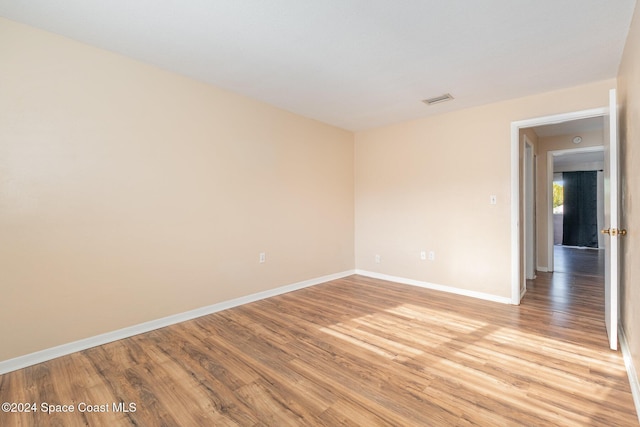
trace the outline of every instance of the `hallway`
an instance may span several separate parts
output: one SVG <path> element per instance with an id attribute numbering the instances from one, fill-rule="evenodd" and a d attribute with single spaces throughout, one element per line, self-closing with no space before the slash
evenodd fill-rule
<path id="1" fill-rule="evenodd" d="M 554 269 L 556 273 L 572 273 L 582 275 L 597 276 L 604 277 L 604 250 L 600 250 L 591 248 L 578 248 L 556 245 L 554 248 Z"/>
<path id="2" fill-rule="evenodd" d="M 583 249 L 561 246 L 554 246 L 554 261 L 555 269 L 553 273 L 538 272 L 536 280 L 527 280 L 527 291 L 522 302 L 524 306 L 533 306 L 547 313 L 550 323 L 555 326 L 571 325 L 585 332 L 593 342 L 606 347 L 607 339 L 604 321 L 604 250 Z"/>

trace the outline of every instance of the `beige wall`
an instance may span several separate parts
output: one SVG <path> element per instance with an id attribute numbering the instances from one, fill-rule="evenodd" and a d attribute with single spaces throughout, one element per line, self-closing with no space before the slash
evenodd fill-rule
<path id="1" fill-rule="evenodd" d="M 537 266 L 546 272 L 549 268 L 549 249 L 548 228 L 549 190 L 547 156 L 549 151 L 579 149 L 587 147 L 602 146 L 604 143 L 603 134 L 603 130 L 599 131 L 581 132 L 580 135 L 583 139 L 579 146 L 573 143 L 572 140 L 575 134 L 539 138 L 538 143 L 537 172 L 536 170 L 537 182 L 536 209 L 538 213 L 537 218 Z"/>
<path id="2" fill-rule="evenodd" d="M 354 268 L 353 134 L 114 54 L 0 18 L 0 314 L 0 361 L 68 342 L 261 291 Z M 258 253 L 265 250 L 268 262 L 258 264 Z"/>
<path id="3" fill-rule="evenodd" d="M 640 210 L 637 206 L 640 200 L 640 6 L 636 5 L 635 11 L 619 71 L 618 82 L 619 102 L 621 106 L 621 133 L 622 207 L 622 224 L 630 233 L 622 241 L 623 260 L 622 261 L 621 320 L 628 342 L 636 370 L 640 371 Z"/>
<path id="4" fill-rule="evenodd" d="M 487 105 L 357 133 L 355 170 L 356 184 L 356 267 L 360 269 L 504 297 L 511 297 L 511 202 L 510 198 L 511 178 L 511 122 L 537 117 L 602 107 L 608 104 L 608 90 L 616 85 L 614 79 L 593 84 Z M 436 261 L 421 261 L 419 255 L 421 250 L 435 250 Z M 498 205 L 489 205 L 490 195 L 497 195 Z M 374 254 L 381 254 L 381 263 L 375 263 Z"/>

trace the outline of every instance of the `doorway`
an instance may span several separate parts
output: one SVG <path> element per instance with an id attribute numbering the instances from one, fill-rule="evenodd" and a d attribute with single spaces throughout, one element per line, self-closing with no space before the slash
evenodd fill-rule
<path id="1" fill-rule="evenodd" d="M 546 125 L 564 125 L 573 121 L 594 119 L 599 117 L 603 119 L 602 144 L 604 148 L 604 220 L 606 228 L 602 228 L 602 233 L 606 233 L 604 256 L 605 261 L 604 278 L 604 292 L 605 324 L 610 348 L 614 350 L 618 349 L 619 275 L 619 237 L 626 235 L 626 230 L 619 228 L 619 205 L 618 130 L 618 107 L 616 90 L 612 88 L 609 92 L 609 102 L 607 107 L 557 115 L 511 122 L 511 147 L 512 185 L 511 192 L 512 200 L 511 211 L 512 268 L 511 272 L 512 286 L 512 304 L 519 305 L 522 297 L 521 290 L 521 279 L 524 275 L 522 257 L 523 251 L 520 220 L 522 216 L 521 201 L 522 184 L 520 160 L 523 155 L 520 143 L 521 132 L 527 128 Z M 546 202 L 551 206 L 553 198 L 548 195 L 551 191 L 550 183 Z M 580 143 L 582 138 L 577 136 L 572 139 L 575 144 Z M 548 241 L 553 241 L 552 231 L 547 234 Z M 553 264 L 553 259 L 547 253 L 549 265 Z M 544 166 L 547 172 L 553 168 Z M 547 210 L 551 215 L 552 207 Z M 552 183 L 552 177 L 548 182 Z M 551 226 L 546 229 L 552 230 Z"/>
<path id="2" fill-rule="evenodd" d="M 604 227 L 604 181 L 603 177 L 604 159 L 604 148 L 601 144 L 587 147 L 547 151 L 547 176 L 546 181 L 548 205 L 546 211 L 547 219 L 546 223 L 548 227 L 546 243 L 548 256 L 543 270 L 550 272 L 555 271 L 555 251 L 558 246 L 589 246 L 574 239 L 567 239 L 564 228 L 566 223 L 564 199 L 560 205 L 558 198 L 564 195 L 558 193 L 558 187 L 564 187 L 564 173 L 571 174 L 575 172 L 590 172 L 594 174 L 595 183 L 596 217 L 595 236 L 591 236 L 597 240 L 593 246 L 604 250 L 604 238 L 597 232 Z"/>
<path id="3" fill-rule="evenodd" d="M 527 192 L 523 187 L 524 182 L 522 161 L 526 156 L 526 146 L 522 143 L 521 130 L 549 125 L 562 126 L 587 119 L 593 119 L 605 117 L 608 113 L 608 108 L 593 109 L 544 117 L 512 122 L 511 126 L 512 146 L 512 168 L 511 211 L 512 271 L 512 303 L 518 305 L 523 295 L 522 291 L 525 286 L 527 274 L 526 267 L 526 230 L 521 230 L 521 221 L 526 218 L 524 206 L 526 202 L 521 205 L 521 198 Z M 553 255 L 545 243 L 544 250 L 546 257 L 547 270 L 553 271 Z M 546 221 L 552 221 L 552 198 L 547 197 L 548 205 Z M 547 192 L 552 193 L 553 169 L 548 167 L 546 176 L 550 176 Z M 546 229 L 548 241 L 553 242 L 553 227 L 545 227 L 539 231 L 538 235 Z M 540 253 L 534 260 L 533 265 L 537 264 L 536 258 L 540 259 Z M 529 215 L 533 215 L 532 209 L 527 209 Z M 541 245 L 537 244 L 539 250 Z"/>

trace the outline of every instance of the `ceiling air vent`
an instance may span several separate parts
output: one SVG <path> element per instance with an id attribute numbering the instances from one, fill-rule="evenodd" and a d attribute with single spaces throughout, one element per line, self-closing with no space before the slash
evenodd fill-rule
<path id="1" fill-rule="evenodd" d="M 424 103 L 428 105 L 432 105 L 448 101 L 454 99 L 452 95 L 448 93 L 439 96 L 426 99 L 422 101 Z"/>

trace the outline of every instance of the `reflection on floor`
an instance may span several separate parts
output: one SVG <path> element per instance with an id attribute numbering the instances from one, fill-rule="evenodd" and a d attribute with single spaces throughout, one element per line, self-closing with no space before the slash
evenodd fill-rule
<path id="1" fill-rule="evenodd" d="M 532 304 L 549 310 L 552 314 L 552 323 L 557 326 L 568 326 L 582 323 L 585 328 L 593 327 L 592 333 L 602 335 L 602 340 L 606 343 L 606 331 L 604 323 L 604 250 L 588 249 L 560 246 L 554 246 L 554 273 L 537 272 L 537 279 L 527 281 L 527 293 L 522 301 L 524 305 Z"/>
<path id="2" fill-rule="evenodd" d="M 566 273 L 571 273 L 583 275 L 604 276 L 604 250 L 589 248 L 580 248 L 557 245 L 554 248 L 554 268 L 555 272 Z"/>

